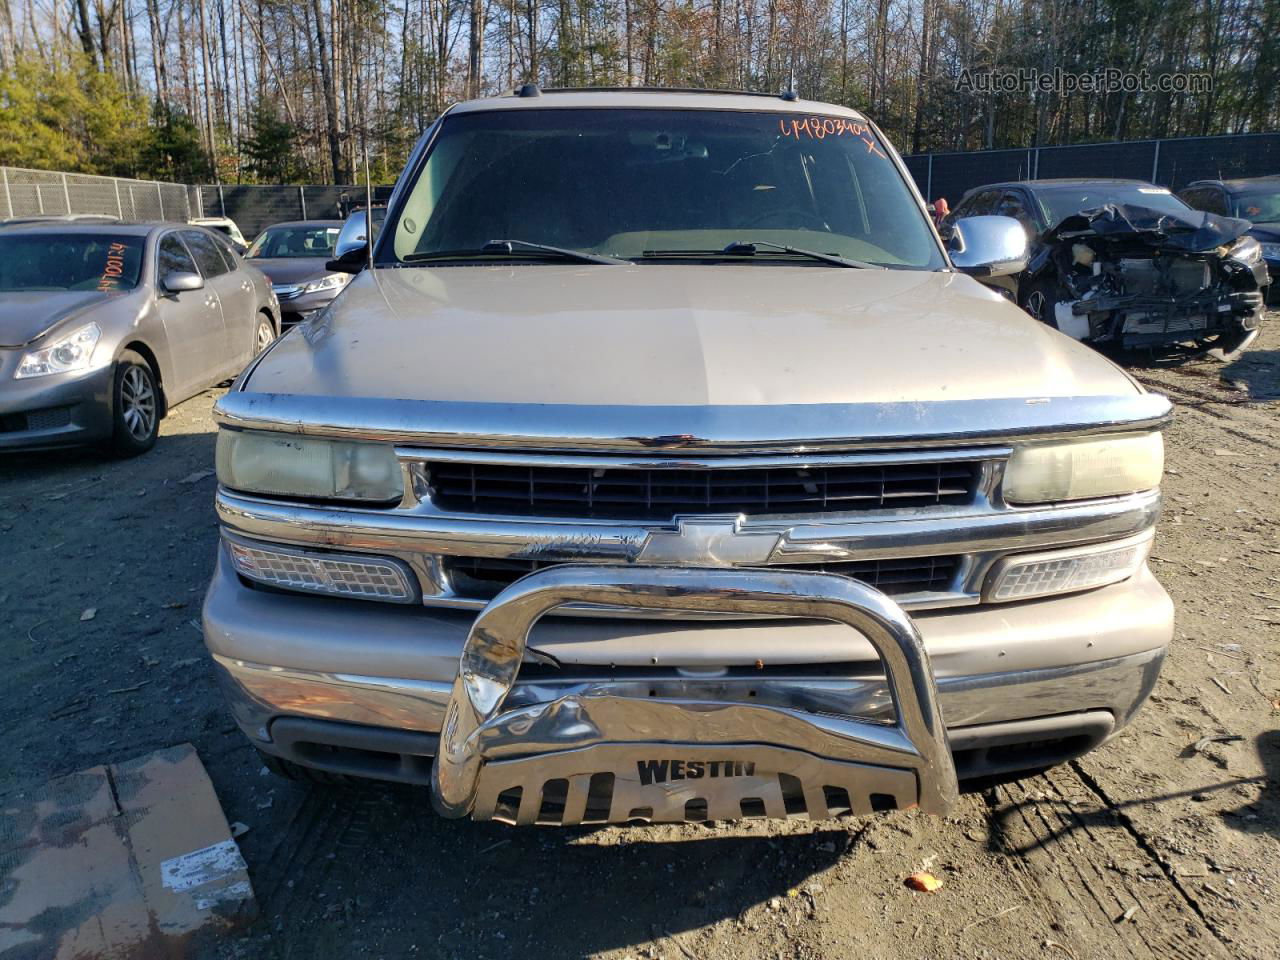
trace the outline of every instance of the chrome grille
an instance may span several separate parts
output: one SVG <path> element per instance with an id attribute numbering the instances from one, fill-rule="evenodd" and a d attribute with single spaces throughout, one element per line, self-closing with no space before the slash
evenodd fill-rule
<path id="1" fill-rule="evenodd" d="M 594 467 L 428 460 L 425 466 L 432 500 L 439 508 L 455 512 L 604 519 L 664 521 L 683 513 L 740 513 L 748 516 L 844 512 L 972 503 L 980 471 L 979 461 L 952 460 L 902 463 L 854 463 L 814 466 L 784 464 L 744 469 Z"/>
<path id="2" fill-rule="evenodd" d="M 930 556 L 872 560 L 839 561 L 778 565 L 776 569 L 832 573 L 847 576 L 880 590 L 890 596 L 951 591 L 962 560 L 960 556 Z M 564 562 L 467 556 L 447 557 L 445 564 L 455 592 L 461 597 L 487 599 L 497 594 L 499 590 L 528 573 Z"/>

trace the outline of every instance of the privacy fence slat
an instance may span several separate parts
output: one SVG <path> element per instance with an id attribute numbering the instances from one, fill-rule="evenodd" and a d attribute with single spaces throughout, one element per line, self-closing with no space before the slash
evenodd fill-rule
<path id="1" fill-rule="evenodd" d="M 913 178 L 929 200 L 945 197 L 952 206 L 970 189 L 988 183 L 1017 180 L 1069 177 L 1113 177 L 1147 180 L 1178 190 L 1195 180 L 1245 178 L 1280 174 L 1280 132 L 1201 137 L 914 155 L 903 158 Z"/>

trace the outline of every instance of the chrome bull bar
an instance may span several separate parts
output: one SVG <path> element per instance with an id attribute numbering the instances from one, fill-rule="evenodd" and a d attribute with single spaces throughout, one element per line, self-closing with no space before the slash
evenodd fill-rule
<path id="1" fill-rule="evenodd" d="M 864 584 L 831 574 L 746 569 L 563 565 L 532 573 L 504 590 L 479 614 L 464 645 L 433 768 L 432 803 L 443 816 L 503 819 L 520 824 L 734 819 L 745 815 L 827 817 L 916 804 L 924 812 L 943 816 L 957 798 L 957 779 L 927 654 L 911 618 L 887 596 Z M 546 613 L 567 603 L 603 604 L 652 610 L 771 614 L 843 622 L 871 643 L 882 662 L 897 719 L 891 724 L 756 704 L 578 695 L 504 711 L 502 707 L 516 680 L 533 626 Z"/>

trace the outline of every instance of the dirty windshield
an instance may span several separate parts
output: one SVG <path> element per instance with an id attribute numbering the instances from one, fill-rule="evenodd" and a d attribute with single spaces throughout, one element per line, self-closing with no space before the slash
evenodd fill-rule
<path id="1" fill-rule="evenodd" d="M 447 263 L 449 257 L 495 256 L 533 260 L 551 255 L 492 242 L 515 241 L 638 261 L 720 262 L 730 256 L 755 263 L 780 261 L 822 267 L 822 262 L 777 248 L 788 246 L 893 268 L 938 269 L 945 264 L 925 217 L 881 141 L 866 123 L 850 118 L 767 112 L 560 108 L 463 113 L 446 119 L 395 223 L 391 259 L 384 247 L 382 261 Z"/>
<path id="2" fill-rule="evenodd" d="M 133 289 L 139 283 L 144 237 L 81 233 L 56 234 L 40 232 L 36 233 L 0 236 L 0 292 L 41 291 L 96 291 L 109 293 Z"/>

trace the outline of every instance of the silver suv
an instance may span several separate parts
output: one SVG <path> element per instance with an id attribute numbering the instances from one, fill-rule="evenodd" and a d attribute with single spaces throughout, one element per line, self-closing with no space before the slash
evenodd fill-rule
<path id="1" fill-rule="evenodd" d="M 946 250 L 897 154 L 869 120 L 850 109 L 780 97 L 646 92 L 544 92 L 532 89 L 450 108 L 419 141 L 400 180 L 372 254 L 352 243 L 334 261 L 359 273 L 333 305 L 274 344 L 217 404 L 220 550 L 204 610 L 205 638 L 240 726 L 276 769 L 294 776 L 358 775 L 427 784 L 444 815 L 554 824 L 839 815 L 915 805 L 940 814 L 954 801 L 958 779 L 1045 767 L 1093 748 L 1129 721 L 1152 688 L 1171 637 L 1172 604 L 1145 564 L 1157 516 L 1168 400 L 1146 392 L 1108 359 L 1037 322 L 973 279 L 1023 269 L 1026 238 L 1016 221 L 987 216 L 959 222 Z"/>

